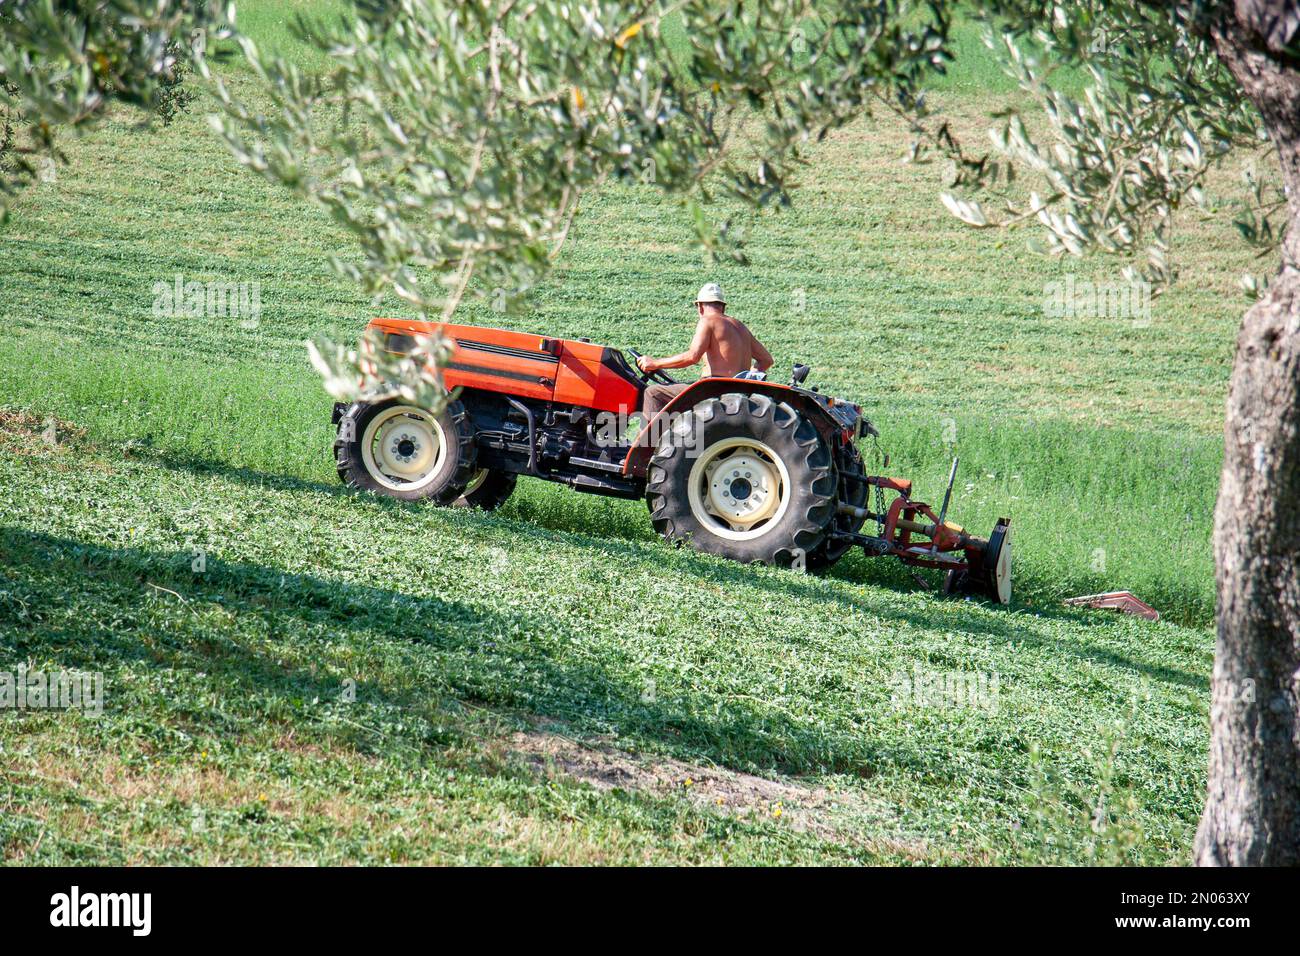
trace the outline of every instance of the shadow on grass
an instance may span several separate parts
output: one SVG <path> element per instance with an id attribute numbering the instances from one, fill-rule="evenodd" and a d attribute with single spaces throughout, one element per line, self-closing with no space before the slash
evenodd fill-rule
<path id="1" fill-rule="evenodd" d="M 658 542 L 642 502 L 595 498 L 574 494 L 565 489 L 546 489 L 544 496 L 515 497 L 504 506 L 499 515 L 524 525 L 520 530 L 526 534 L 528 526 L 578 536 L 587 546 L 612 541 L 646 544 Z M 1081 569 L 1073 578 L 1041 577 L 1023 564 L 1017 566 L 1013 609 L 1029 609 L 1043 617 L 1085 623 L 1096 618 L 1088 612 L 1072 610 L 1060 603 L 1063 596 L 1093 593 L 1109 588 L 1087 569 Z M 867 558 L 857 548 L 821 577 L 857 585 L 872 585 L 904 593 L 924 590 L 916 581 L 916 570 L 890 558 Z M 1189 627 L 1205 627 L 1212 623 L 1199 606 L 1187 606 L 1178 581 L 1162 582 L 1158 580 L 1143 583 L 1142 596 L 1162 611 L 1165 620 Z M 943 579 L 930 571 L 921 575 L 932 593 L 937 591 Z M 544 484 L 532 478 L 521 481 L 520 489 Z M 710 568 L 717 563 L 709 559 Z"/>
<path id="2" fill-rule="evenodd" d="M 210 561 L 202 575 L 190 571 L 191 554 L 129 547 L 110 548 L 16 528 L 0 528 L 0 645 L 18 658 L 109 672 L 117 665 L 166 672 L 186 669 L 216 682 L 221 700 L 207 706 L 185 698 L 162 703 L 168 722 L 179 720 L 197 732 L 233 733 L 249 720 L 295 720 L 305 700 L 338 698 L 341 660 L 388 675 L 357 687 L 358 696 L 419 711 L 440 694 L 508 713 L 548 717 L 598 732 L 616 727 L 621 736 L 657 742 L 663 749 L 740 770 L 776 770 L 788 773 L 829 772 L 870 776 L 881 763 L 915 765 L 922 758 L 899 745 L 806 728 L 759 702 L 730 702 L 721 711 L 708 693 L 647 701 L 642 680 L 587 660 L 579 662 L 563 657 L 569 642 L 555 639 L 555 621 L 491 609 L 472 602 L 418 596 L 244 562 Z M 431 686 L 394 676 L 407 666 L 429 676 Z"/>
<path id="3" fill-rule="evenodd" d="M 648 543 L 657 540 L 642 502 L 584 495 L 542 480 L 522 477 L 518 490 L 497 513 L 498 518 L 515 522 L 523 531 L 530 527 L 583 537 L 588 544 L 597 540 Z M 1075 574 L 1063 574 L 1056 568 L 1050 578 L 1036 575 L 1031 565 L 1020 564 L 1016 571 L 1015 607 L 1030 608 L 1043 617 L 1082 621 L 1088 618 L 1059 604 L 1063 597 L 1109 589 L 1107 583 L 1089 569 L 1079 568 Z M 154 453 L 150 459 L 167 468 L 201 475 L 213 475 L 255 487 L 343 495 L 355 493 L 340 483 L 276 474 L 234 466 L 218 460 Z M 1213 608 L 1206 608 L 1186 594 L 1186 581 L 1157 577 L 1140 583 L 1141 596 L 1160 610 L 1166 621 L 1200 629 L 1213 624 Z M 825 576 L 855 584 L 869 584 L 906 592 L 919 590 L 912 570 L 890 559 L 866 559 L 855 549 Z M 936 589 L 940 580 L 932 575 L 926 579 Z M 420 503 L 403 507 L 428 507 Z"/>

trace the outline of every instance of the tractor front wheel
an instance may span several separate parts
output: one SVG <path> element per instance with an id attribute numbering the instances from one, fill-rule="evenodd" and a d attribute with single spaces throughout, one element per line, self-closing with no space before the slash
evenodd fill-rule
<path id="1" fill-rule="evenodd" d="M 684 414 L 660 442 L 648 466 L 646 497 L 655 528 L 666 540 L 739 561 L 789 566 L 806 566 L 807 557 L 821 544 L 836 513 L 836 480 L 831 453 L 814 426 L 790 405 L 761 394 L 732 393 L 704 401 Z"/>
<path id="2" fill-rule="evenodd" d="M 340 420 L 334 447 L 338 475 L 348 486 L 406 500 L 429 500 L 446 506 L 460 498 L 477 471 L 475 466 L 476 448 L 470 421 L 461 402 L 450 402 L 439 414 L 397 401 L 374 404 L 358 402 L 349 407 Z"/>

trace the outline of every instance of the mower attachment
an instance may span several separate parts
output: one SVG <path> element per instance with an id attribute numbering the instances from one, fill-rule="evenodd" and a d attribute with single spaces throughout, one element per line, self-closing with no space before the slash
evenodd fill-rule
<path id="1" fill-rule="evenodd" d="M 1011 591 L 1011 547 L 1009 519 L 1000 517 L 987 541 L 971 540 L 983 546 L 968 546 L 966 553 L 970 567 L 965 571 L 951 570 L 945 579 L 944 592 L 984 596 L 1003 604 L 1009 604 Z"/>
<path id="2" fill-rule="evenodd" d="M 832 533 L 837 537 L 861 544 L 868 556 L 893 555 L 906 564 L 945 570 L 944 593 L 983 596 L 1002 604 L 1009 604 L 1011 594 L 1011 547 L 1009 519 L 1000 517 L 987 540 L 971 536 L 960 526 L 945 519 L 957 465 L 955 460 L 942 510 L 937 516 L 928 504 L 910 499 L 911 481 L 880 476 L 842 475 L 880 489 L 894 491 L 898 495 L 883 514 L 844 503 L 839 504 L 839 511 L 854 518 L 876 521 L 879 531 L 876 536 L 844 531 Z M 914 540 L 913 535 L 925 540 Z"/>

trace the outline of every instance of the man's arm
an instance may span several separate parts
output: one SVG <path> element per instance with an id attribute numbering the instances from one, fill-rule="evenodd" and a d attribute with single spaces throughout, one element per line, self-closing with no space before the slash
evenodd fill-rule
<path id="1" fill-rule="evenodd" d="M 699 321 L 690 346 L 687 351 L 674 356 L 662 359 L 656 359 L 645 356 L 638 360 L 638 365 L 643 371 L 651 372 L 663 369 L 684 368 L 698 363 L 706 353 L 712 334 L 710 323 L 703 316 Z"/>
<path id="2" fill-rule="evenodd" d="M 766 372 L 772 365 L 774 361 L 772 356 L 747 327 L 746 330 L 749 334 L 751 342 L 751 352 L 758 372 Z"/>

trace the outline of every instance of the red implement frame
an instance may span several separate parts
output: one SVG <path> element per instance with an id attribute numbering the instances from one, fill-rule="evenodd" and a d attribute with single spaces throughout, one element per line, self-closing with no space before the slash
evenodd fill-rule
<path id="1" fill-rule="evenodd" d="M 982 543 L 966 534 L 963 528 L 951 522 L 941 520 L 928 503 L 909 499 L 913 484 L 910 480 L 879 476 L 865 476 L 863 480 L 869 485 L 897 492 L 898 496 L 886 511 L 879 540 L 889 546 L 880 553 L 892 554 L 907 564 L 946 570 L 970 569 L 970 562 L 956 557 L 951 553 Z M 928 546 L 912 542 L 913 533 L 929 538 Z M 864 509 L 854 509 L 861 516 L 875 520 L 878 516 Z M 917 521 L 918 514 L 929 522 Z"/>

